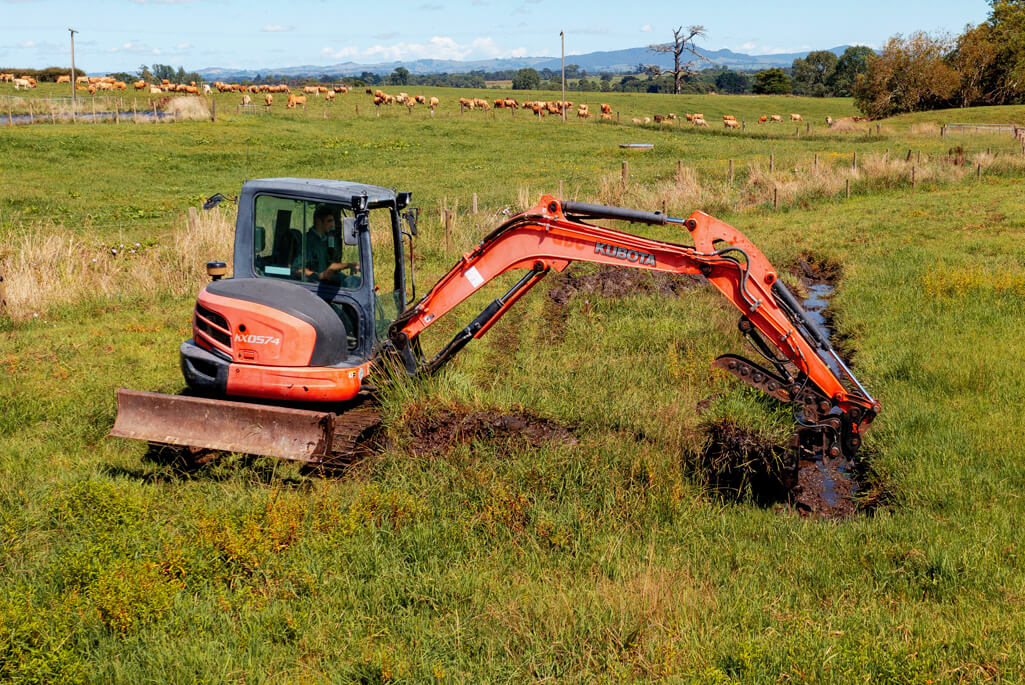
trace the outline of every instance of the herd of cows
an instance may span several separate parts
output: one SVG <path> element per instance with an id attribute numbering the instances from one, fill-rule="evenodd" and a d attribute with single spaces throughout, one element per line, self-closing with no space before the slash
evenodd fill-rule
<path id="1" fill-rule="evenodd" d="M 285 84 L 247 85 L 217 81 L 199 86 L 194 82 L 187 84 L 174 84 L 165 79 L 158 84 L 140 80 L 131 83 L 136 91 L 146 91 L 151 94 L 182 93 L 189 95 L 209 94 L 213 92 L 242 94 L 241 106 L 254 105 L 253 95 L 263 95 L 264 108 L 273 107 L 275 94 L 287 95 L 287 108 L 306 107 L 308 96 L 323 97 L 325 101 L 333 101 L 336 95 L 350 93 L 350 87 L 345 85 L 307 85 L 293 89 Z M 516 99 L 507 97 L 491 100 L 464 97 L 459 99 L 460 111 L 489 111 L 493 109 L 528 110 L 540 118 L 549 114 L 562 115 L 571 111 L 574 105 L 572 101 L 526 101 L 520 104 Z M 440 102 L 439 98 L 408 94 L 403 92 L 393 96 L 379 89 L 366 88 L 366 94 L 371 95 L 375 106 L 399 104 L 411 109 L 418 105 L 428 106 L 432 114 Z M 127 90 L 128 84 L 108 76 L 100 77 L 78 76 L 76 80 L 76 89 L 94 94 L 99 91 Z M 18 77 L 11 73 L 0 73 L 0 83 L 13 83 L 15 90 L 36 88 L 37 80 L 29 76 Z M 671 124 L 679 119 L 675 113 L 632 119 L 633 124 L 664 123 Z M 709 127 L 708 123 L 702 113 L 685 113 L 685 120 L 698 127 Z M 612 105 L 601 102 L 598 114 L 601 120 L 613 120 Z M 734 115 L 724 114 L 723 126 L 728 129 L 739 129 L 743 127 Z M 783 115 L 762 115 L 756 121 L 760 124 L 783 123 Z M 575 113 L 578 118 L 587 119 L 593 114 L 588 104 L 578 104 Z M 803 122 L 802 114 L 792 113 L 788 116 L 791 122 Z M 70 75 L 58 76 L 57 83 L 70 83 Z M 828 115 L 825 122 L 831 127 L 834 122 Z"/>

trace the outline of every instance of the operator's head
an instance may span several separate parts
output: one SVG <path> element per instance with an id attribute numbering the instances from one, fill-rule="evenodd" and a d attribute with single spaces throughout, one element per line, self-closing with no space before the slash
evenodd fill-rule
<path id="1" fill-rule="evenodd" d="M 334 228 L 334 215 L 330 206 L 326 205 L 319 205 L 314 212 L 314 228 L 321 236 L 325 235 Z"/>

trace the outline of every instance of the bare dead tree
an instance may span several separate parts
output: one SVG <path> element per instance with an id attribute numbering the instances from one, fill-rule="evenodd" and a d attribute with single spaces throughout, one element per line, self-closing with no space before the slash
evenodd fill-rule
<path id="1" fill-rule="evenodd" d="M 694 40 L 697 36 L 705 37 L 705 27 L 698 25 L 679 27 L 673 31 L 674 41 L 669 43 L 650 45 L 648 49 L 653 52 L 660 53 L 672 53 L 674 58 L 674 67 L 672 71 L 674 78 L 674 93 L 679 95 L 683 76 L 692 73 L 691 66 L 694 62 L 694 59 L 681 64 L 681 57 L 685 51 L 699 59 L 708 62 L 709 60 L 697 50 Z"/>

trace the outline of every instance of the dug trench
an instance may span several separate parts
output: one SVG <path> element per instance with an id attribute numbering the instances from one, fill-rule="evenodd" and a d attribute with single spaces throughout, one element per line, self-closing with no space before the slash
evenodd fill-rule
<path id="1" fill-rule="evenodd" d="M 878 474 L 872 469 L 870 456 L 864 449 L 855 463 L 843 456 L 799 460 L 794 465 L 791 447 L 747 431 L 728 420 L 710 423 L 706 429 L 706 444 L 695 465 L 709 487 L 726 498 L 749 498 L 764 506 L 781 507 L 807 517 L 838 520 L 847 518 L 859 512 L 869 512 L 888 501 L 888 494 Z M 841 265 L 831 260 L 812 254 L 803 254 L 790 270 L 800 283 L 799 296 L 807 313 L 827 334 L 831 343 L 849 366 L 855 353 L 847 339 L 836 334 L 830 302 L 842 273 Z"/>
<path id="2" fill-rule="evenodd" d="M 800 461 L 795 465 L 789 457 L 791 448 L 777 440 L 750 432 L 728 419 L 705 424 L 703 451 L 684 459 L 711 492 L 728 499 L 750 500 L 760 505 L 794 511 L 803 516 L 828 519 L 844 519 L 859 511 L 870 511 L 888 498 L 864 453 L 857 465 L 842 457 Z M 562 342 L 569 305 L 574 298 L 617 299 L 638 294 L 653 294 L 665 297 L 681 297 L 690 289 L 704 284 L 704 278 L 602 266 L 596 271 L 588 272 L 571 267 L 557 277 L 547 296 L 544 313 L 548 343 Z M 829 304 L 842 274 L 842 265 L 826 257 L 805 252 L 788 270 L 801 282 L 798 295 L 813 320 L 829 335 L 831 343 L 849 366 L 855 353 L 846 338 L 835 333 Z M 704 400 L 695 408 L 700 414 L 707 410 L 711 400 Z"/>

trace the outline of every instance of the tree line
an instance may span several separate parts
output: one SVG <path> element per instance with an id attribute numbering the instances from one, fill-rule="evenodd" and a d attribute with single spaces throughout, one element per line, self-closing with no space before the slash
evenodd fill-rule
<path id="1" fill-rule="evenodd" d="M 986 21 L 976 26 L 970 26 L 958 37 L 917 32 L 905 37 L 898 35 L 890 38 L 879 53 L 869 60 L 866 74 L 856 81 L 853 91 L 856 106 L 868 116 L 881 117 L 907 112 L 961 106 L 1018 104 L 1025 101 L 1025 0 L 990 0 L 990 14 Z"/>

